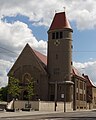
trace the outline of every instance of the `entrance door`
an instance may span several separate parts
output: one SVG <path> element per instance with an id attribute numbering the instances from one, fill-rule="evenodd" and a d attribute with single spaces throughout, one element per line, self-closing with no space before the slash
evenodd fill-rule
<path id="1" fill-rule="evenodd" d="M 54 95 L 50 95 L 50 101 L 54 101 Z"/>
<path id="2" fill-rule="evenodd" d="M 25 90 L 23 93 L 23 100 L 28 100 L 27 96 L 28 94 L 27 90 L 26 92 Z"/>

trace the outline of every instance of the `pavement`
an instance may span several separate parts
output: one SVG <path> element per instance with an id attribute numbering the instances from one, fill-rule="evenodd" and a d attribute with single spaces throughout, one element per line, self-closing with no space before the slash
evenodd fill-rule
<path id="1" fill-rule="evenodd" d="M 52 112 L 44 111 L 23 111 L 19 110 L 21 111 L 12 112 L 0 111 L 0 118 L 14 117 L 28 116 L 44 115 L 53 114 L 60 113 L 64 113 L 60 111 L 50 111 Z M 93 111 L 93 110 L 85 110 L 86 112 L 89 111 Z M 74 111 L 71 113 L 76 112 L 80 112 L 80 111 Z M 96 109 L 94 110 L 96 112 Z M 82 112 L 84 111 L 81 111 L 81 113 Z M 67 112 L 66 111 L 66 113 L 67 113 Z"/>
<path id="2" fill-rule="evenodd" d="M 23 116 L 30 116 L 35 115 L 33 116 L 38 115 L 42 115 L 45 114 L 43 115 L 48 114 L 59 113 L 61 112 L 57 112 L 53 111 L 55 112 L 51 112 L 37 111 L 26 111 L 28 112 L 24 111 L 20 111 L 12 112 L 0 111 L 0 118 L 14 117 L 20 116 L 18 117 Z"/>

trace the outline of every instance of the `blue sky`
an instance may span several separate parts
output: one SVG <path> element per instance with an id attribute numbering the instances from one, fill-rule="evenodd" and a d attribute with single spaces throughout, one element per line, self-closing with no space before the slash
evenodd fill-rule
<path id="1" fill-rule="evenodd" d="M 29 20 L 30 19 L 26 16 L 18 15 L 14 17 L 11 17 L 7 16 L 2 19 L 4 22 L 5 20 L 9 23 L 12 23 L 16 21 L 20 21 L 27 24 L 28 26 L 32 31 L 34 35 L 37 39 L 37 40 L 41 40 L 42 39 L 46 41 L 48 38 L 47 32 L 49 27 L 48 26 L 40 25 L 42 26 L 32 25 L 34 24 L 34 20 L 33 22 Z"/>
<path id="2" fill-rule="evenodd" d="M 73 62 L 75 67 L 82 73 L 88 74 L 90 79 L 92 79 L 95 83 L 96 81 L 96 0 L 78 0 L 80 1 L 75 0 L 71 0 L 71 1 L 67 0 L 63 0 L 57 1 L 59 0 L 52 0 L 50 3 L 49 0 L 41 0 L 43 1 L 35 0 L 28 0 L 26 3 L 26 0 L 0 0 L 0 86 L 2 86 L 6 85 L 8 80 L 7 78 L 7 74 L 10 69 L 19 55 L 26 44 L 27 43 L 29 43 L 32 48 L 37 50 L 42 53 L 45 54 L 47 53 L 47 42 L 48 38 L 47 33 L 49 27 L 51 23 L 55 13 L 55 11 L 60 12 L 64 11 L 64 5 L 66 8 L 66 12 L 67 18 L 68 18 L 73 29 Z"/>
<path id="3" fill-rule="evenodd" d="M 71 26 L 73 30 L 73 61 L 81 62 L 85 62 L 91 60 L 96 60 L 96 44 L 95 46 L 96 38 L 96 30 L 95 28 L 93 29 L 78 30 L 76 24 L 76 22 L 70 21 Z M 3 18 L 3 21 L 7 21 L 7 23 L 14 23 L 16 21 L 20 21 L 27 24 L 29 28 L 30 29 L 31 29 L 33 34 L 39 42 L 40 39 L 41 40 L 47 41 L 48 40 L 48 36 L 47 32 L 49 28 L 49 26 L 40 25 L 42 26 L 32 25 L 34 24 L 34 20 L 33 22 L 29 20 L 30 19 L 26 16 L 18 15 L 14 17 L 11 17 L 7 16 Z"/>
<path id="4" fill-rule="evenodd" d="M 85 62 L 91 60 L 96 60 L 96 44 L 95 46 L 96 40 L 96 29 L 86 30 L 79 30 L 77 29 L 75 24 L 72 24 L 72 27 L 74 31 L 73 34 L 73 47 L 74 45 L 73 49 L 74 48 L 73 50 L 73 60 L 76 61 L 81 62 Z M 78 51 L 76 52 L 74 52 L 74 51 Z"/>

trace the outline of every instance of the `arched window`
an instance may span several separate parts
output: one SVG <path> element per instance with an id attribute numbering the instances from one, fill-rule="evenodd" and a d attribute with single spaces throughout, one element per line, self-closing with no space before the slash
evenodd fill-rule
<path id="1" fill-rule="evenodd" d="M 31 75 L 29 73 L 25 73 L 23 76 L 23 83 L 25 83 L 25 84 L 29 82 L 31 79 Z"/>

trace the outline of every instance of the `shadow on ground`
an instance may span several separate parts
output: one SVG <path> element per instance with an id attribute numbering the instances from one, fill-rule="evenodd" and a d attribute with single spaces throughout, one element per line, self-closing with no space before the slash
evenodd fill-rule
<path id="1" fill-rule="evenodd" d="M 67 120 L 96 120 L 96 117 L 47 117 L 42 119 L 44 119 L 51 120 L 60 119 L 64 120 L 62 119 Z"/>

